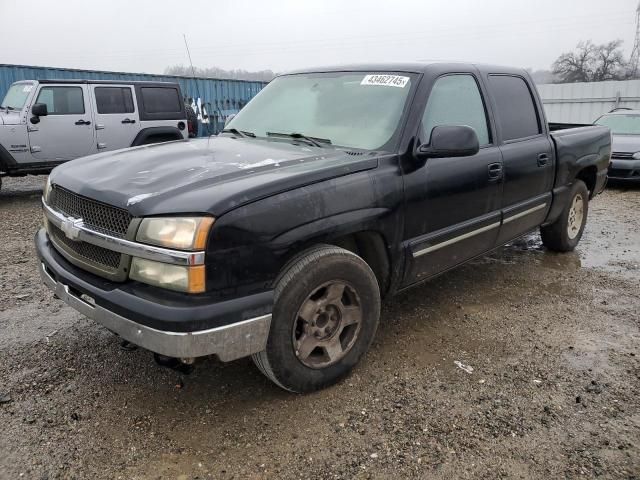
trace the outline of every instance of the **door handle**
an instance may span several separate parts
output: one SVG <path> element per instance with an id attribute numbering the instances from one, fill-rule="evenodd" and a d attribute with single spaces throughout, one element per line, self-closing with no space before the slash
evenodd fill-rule
<path id="1" fill-rule="evenodd" d="M 126 118 L 120 123 L 125 124 L 135 124 L 137 120 Z"/>
<path id="2" fill-rule="evenodd" d="M 76 120 L 75 125 L 83 126 L 81 125 L 90 125 L 91 123 L 90 121 L 86 121 L 82 119 L 77 121 Z"/>
<path id="3" fill-rule="evenodd" d="M 538 155 L 537 162 L 538 166 L 541 167 L 545 166 L 548 162 L 549 161 L 549 157 L 548 154 L 544 153 L 542 153 Z"/>
<path id="4" fill-rule="evenodd" d="M 493 163 L 488 165 L 488 176 L 490 180 L 490 181 L 494 181 L 498 180 L 502 178 L 503 168 L 501 163 Z"/>

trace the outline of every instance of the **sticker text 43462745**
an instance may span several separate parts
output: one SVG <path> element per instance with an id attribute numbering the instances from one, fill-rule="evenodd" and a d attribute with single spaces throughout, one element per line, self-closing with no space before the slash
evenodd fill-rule
<path id="1" fill-rule="evenodd" d="M 408 83 L 409 77 L 405 76 L 384 74 L 370 74 L 365 76 L 361 82 L 361 85 L 366 85 L 389 86 L 393 87 L 404 88 Z"/>

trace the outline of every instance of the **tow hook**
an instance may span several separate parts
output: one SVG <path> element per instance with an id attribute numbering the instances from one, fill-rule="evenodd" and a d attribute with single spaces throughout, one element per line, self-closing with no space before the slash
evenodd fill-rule
<path id="1" fill-rule="evenodd" d="M 162 355 L 154 352 L 154 360 L 158 365 L 172 369 L 184 374 L 190 374 L 193 369 L 193 365 L 196 359 L 192 357 L 178 358 Z"/>

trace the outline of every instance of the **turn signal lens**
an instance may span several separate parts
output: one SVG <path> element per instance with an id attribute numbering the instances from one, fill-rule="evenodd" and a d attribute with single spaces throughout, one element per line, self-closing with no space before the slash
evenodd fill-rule
<path id="1" fill-rule="evenodd" d="M 166 289 L 188 293 L 200 293 L 204 292 L 206 287 L 205 270 L 204 265 L 192 266 L 180 266 L 134 257 L 131 264 L 129 276 L 131 279 Z"/>

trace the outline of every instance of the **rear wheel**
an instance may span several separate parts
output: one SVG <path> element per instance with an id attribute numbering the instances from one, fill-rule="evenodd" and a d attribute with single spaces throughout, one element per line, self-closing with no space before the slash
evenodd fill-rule
<path id="1" fill-rule="evenodd" d="M 558 219 L 552 224 L 541 227 L 541 235 L 543 243 L 548 249 L 561 252 L 573 251 L 581 239 L 587 220 L 589 196 L 588 190 L 584 182 L 580 180 L 576 180 L 572 186 L 570 191 L 569 200 Z"/>
<path id="2" fill-rule="evenodd" d="M 286 266 L 276 282 L 274 311 L 267 347 L 263 352 L 253 355 L 254 362 L 265 375 L 280 387 L 293 392 L 308 392 L 329 386 L 347 375 L 370 346 L 378 325 L 380 309 L 380 295 L 376 278 L 367 264 L 358 256 L 346 250 L 331 246 L 320 246 L 302 253 Z"/>

